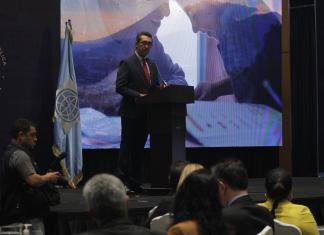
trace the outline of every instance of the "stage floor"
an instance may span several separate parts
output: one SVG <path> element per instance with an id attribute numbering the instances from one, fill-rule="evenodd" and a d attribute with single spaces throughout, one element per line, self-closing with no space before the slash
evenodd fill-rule
<path id="1" fill-rule="evenodd" d="M 84 200 L 82 196 L 82 189 L 81 187 L 74 190 L 72 189 L 61 189 L 61 204 L 51 208 L 51 224 L 55 220 L 54 230 L 58 229 L 55 234 L 72 234 L 83 231 L 88 228 L 94 226 L 87 211 L 87 208 Z M 306 205 L 311 209 L 319 225 L 324 224 L 323 216 L 324 214 L 324 178 L 293 178 L 293 202 L 300 203 Z M 168 196 L 162 195 L 157 196 L 143 195 L 135 195 L 130 196 L 129 207 L 129 217 L 137 224 L 143 225 L 149 210 L 159 203 L 161 200 Z M 249 192 L 252 198 L 257 202 L 261 202 L 265 200 L 265 196 L 264 178 L 249 179 Z"/>

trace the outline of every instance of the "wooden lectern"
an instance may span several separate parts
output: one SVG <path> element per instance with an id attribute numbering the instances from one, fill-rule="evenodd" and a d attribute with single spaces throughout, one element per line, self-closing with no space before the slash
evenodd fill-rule
<path id="1" fill-rule="evenodd" d="M 143 105 L 147 105 L 148 113 L 148 128 L 150 135 L 150 146 L 151 150 L 150 165 L 151 188 L 162 187 L 169 187 L 168 179 L 169 167 L 173 161 L 181 160 L 185 160 L 185 144 L 186 122 L 186 103 L 194 103 L 194 89 L 192 86 L 170 85 L 164 88 L 154 90 L 146 96 L 138 99 L 137 103 Z"/>

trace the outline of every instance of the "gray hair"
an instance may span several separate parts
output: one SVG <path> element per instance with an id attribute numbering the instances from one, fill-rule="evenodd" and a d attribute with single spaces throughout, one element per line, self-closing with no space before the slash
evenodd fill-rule
<path id="1" fill-rule="evenodd" d="M 125 188 L 122 182 L 116 177 L 112 175 L 108 174 L 98 174 L 90 179 L 85 185 L 83 189 L 83 195 L 90 210 L 92 210 L 96 219 L 101 220 L 105 219 L 106 220 L 118 218 L 127 216 L 127 204 L 126 202 L 128 198 Z"/>

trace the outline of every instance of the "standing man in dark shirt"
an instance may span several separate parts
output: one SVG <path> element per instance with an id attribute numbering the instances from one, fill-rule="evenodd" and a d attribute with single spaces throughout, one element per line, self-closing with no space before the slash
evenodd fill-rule
<path id="1" fill-rule="evenodd" d="M 121 141 L 119 159 L 119 167 L 125 176 L 124 181 L 128 181 L 130 187 L 136 190 L 136 188 L 132 182 L 140 182 L 143 166 L 143 156 L 144 148 L 148 135 L 148 131 L 146 126 L 147 120 L 147 111 L 145 107 L 136 103 L 137 98 L 146 96 L 152 88 L 159 86 L 159 73 L 156 64 L 147 57 L 153 44 L 153 36 L 148 32 L 141 32 L 136 35 L 135 53 L 131 56 L 121 62 L 118 70 L 116 84 L 116 91 L 123 96 L 121 103 L 119 112 L 121 116 Z"/>
<path id="2" fill-rule="evenodd" d="M 5 151 L 1 164 L 1 213 L 0 217 L 2 224 L 19 223 L 32 223 L 31 234 L 35 234 L 40 235 L 44 234 L 44 227 L 42 219 L 43 212 L 44 214 L 49 207 L 39 208 L 33 208 L 33 205 L 38 204 L 32 200 L 26 201 L 24 199 L 23 192 L 25 187 L 35 188 L 39 187 L 46 183 L 56 183 L 59 176 L 59 172 L 51 172 L 41 175 L 36 172 L 36 163 L 33 158 L 32 152 L 31 150 L 35 147 L 37 140 L 37 134 L 35 125 L 30 121 L 26 119 L 19 119 L 15 121 L 11 131 L 11 141 Z"/>

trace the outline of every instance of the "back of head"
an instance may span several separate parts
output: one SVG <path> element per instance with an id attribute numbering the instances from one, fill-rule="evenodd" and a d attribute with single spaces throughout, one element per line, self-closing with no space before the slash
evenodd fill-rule
<path id="1" fill-rule="evenodd" d="M 179 188 L 182 184 L 188 175 L 189 175 L 193 172 L 198 170 L 204 168 L 202 165 L 195 163 L 190 163 L 188 164 L 184 167 L 182 171 L 177 185 L 177 189 L 179 189 Z"/>
<path id="2" fill-rule="evenodd" d="M 175 192 L 177 188 L 177 185 L 179 181 L 181 174 L 182 170 L 186 167 L 185 166 L 189 164 L 189 163 L 190 162 L 182 160 L 184 161 L 177 161 L 171 164 L 173 165 L 170 166 L 169 175 L 169 183 L 172 192 Z"/>
<path id="3" fill-rule="evenodd" d="M 288 172 L 285 169 L 281 168 L 275 168 L 268 173 L 266 177 L 265 184 L 266 189 L 267 193 L 267 197 L 273 201 L 273 206 L 271 212 L 271 213 L 275 218 L 275 211 L 279 203 L 284 200 L 287 200 L 292 188 L 292 179 Z"/>
<path id="4" fill-rule="evenodd" d="M 23 132 L 25 134 L 29 131 L 31 126 L 34 126 L 35 128 L 35 124 L 31 121 L 30 120 L 21 118 L 16 120 L 11 128 L 11 134 L 10 132 L 11 138 L 16 139 L 18 136 L 19 132 Z"/>
<path id="5" fill-rule="evenodd" d="M 212 176 L 209 170 L 205 169 L 200 169 L 193 172 L 185 179 L 183 183 L 178 190 L 175 197 L 174 206 L 174 224 L 182 222 L 188 220 L 196 220 L 203 234 L 218 234 L 222 226 L 221 219 L 221 205 L 219 199 L 219 194 L 216 180 Z"/>
<path id="6" fill-rule="evenodd" d="M 246 190 L 248 185 L 248 174 L 246 169 L 241 161 L 237 160 L 229 160 L 231 161 L 226 161 L 219 163 L 213 167 L 212 168 L 212 173 L 217 180 L 220 180 L 229 186 L 231 189 L 236 190 Z"/>
<path id="7" fill-rule="evenodd" d="M 100 222 L 105 221 L 109 221 L 115 219 L 122 218 L 127 216 L 127 203 L 128 197 L 126 193 L 125 188 L 122 182 L 116 177 L 112 175 L 106 174 L 100 174 L 91 178 L 85 185 L 83 189 L 83 195 L 85 199 L 90 211 L 96 220 Z"/>

